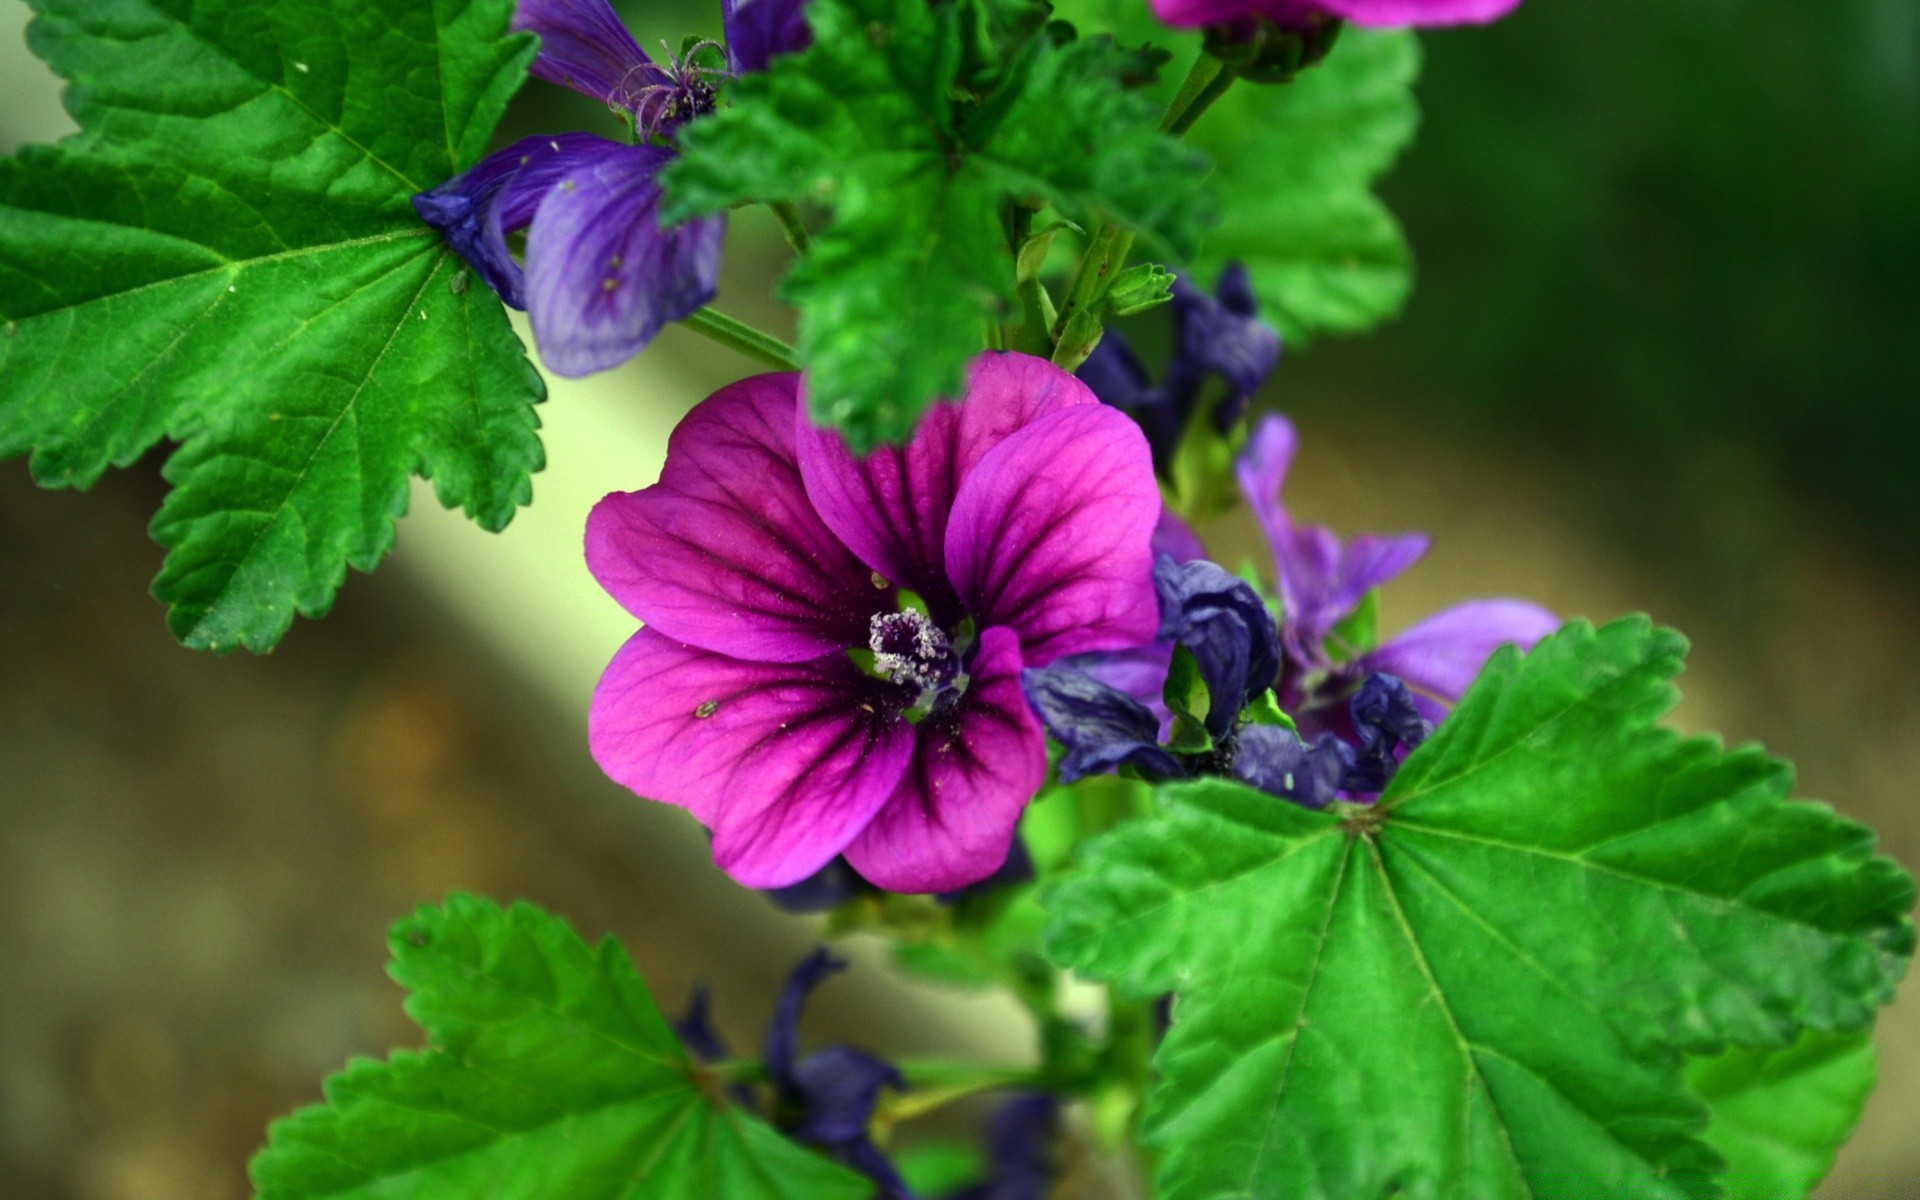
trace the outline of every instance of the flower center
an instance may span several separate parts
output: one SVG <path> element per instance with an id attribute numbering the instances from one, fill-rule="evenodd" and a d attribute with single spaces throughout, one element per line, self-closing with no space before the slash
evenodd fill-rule
<path id="1" fill-rule="evenodd" d="M 929 713 L 963 689 L 965 684 L 961 659 L 949 637 L 918 609 L 908 608 L 901 611 L 875 614 L 871 619 L 869 642 L 875 673 L 914 692 L 917 697 L 911 708 Z"/>
<path id="2" fill-rule="evenodd" d="M 621 86 L 617 101 L 631 113 L 641 142 L 662 138 L 670 138 L 681 124 L 714 111 L 719 93 L 709 77 L 726 74 L 723 68 L 706 64 L 723 53 L 717 43 L 701 41 L 678 58 L 667 52 L 664 65 L 650 63 L 636 69 Z"/>

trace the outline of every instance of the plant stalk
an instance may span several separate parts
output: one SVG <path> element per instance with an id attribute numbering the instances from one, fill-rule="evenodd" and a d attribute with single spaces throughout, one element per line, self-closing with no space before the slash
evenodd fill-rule
<path id="1" fill-rule="evenodd" d="M 801 363 L 794 348 L 769 334 L 707 306 L 703 306 L 681 319 L 684 326 L 708 338 L 778 370 L 799 370 Z"/>
<path id="2" fill-rule="evenodd" d="M 1124 265 L 1135 236 L 1110 220 L 1102 220 L 1078 263 L 1052 330 L 1056 343 L 1066 333 L 1070 321 L 1080 312 L 1095 312 L 1115 272 Z M 1227 63 L 1203 50 L 1194 62 L 1162 120 L 1160 130 L 1175 137 L 1183 136 L 1212 103 L 1220 98 L 1237 76 Z"/>
<path id="3" fill-rule="evenodd" d="M 783 201 L 769 202 L 769 207 L 779 222 L 789 244 L 797 254 L 804 254 L 810 249 L 810 235 L 802 222 L 796 207 L 791 202 Z"/>

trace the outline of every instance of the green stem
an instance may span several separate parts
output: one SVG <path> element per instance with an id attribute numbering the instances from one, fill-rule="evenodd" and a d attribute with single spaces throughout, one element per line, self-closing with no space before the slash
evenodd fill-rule
<path id="1" fill-rule="evenodd" d="M 769 334 L 707 306 L 703 306 L 681 320 L 684 326 L 708 338 L 778 370 L 799 370 L 800 362 L 794 348 Z"/>
<path id="2" fill-rule="evenodd" d="M 1115 273 L 1124 264 L 1134 240 L 1134 234 L 1103 218 L 1080 259 L 1052 330 L 1057 343 L 1076 313 L 1093 312 Z M 1183 136 L 1204 111 L 1227 90 L 1237 76 L 1227 63 L 1203 50 L 1191 67 L 1161 122 L 1161 131 L 1176 137 Z"/>
<path id="3" fill-rule="evenodd" d="M 803 223 L 795 206 L 791 202 L 779 201 L 769 203 L 770 209 L 780 223 L 787 240 L 794 251 L 799 254 L 805 254 L 810 247 L 810 236 Z"/>

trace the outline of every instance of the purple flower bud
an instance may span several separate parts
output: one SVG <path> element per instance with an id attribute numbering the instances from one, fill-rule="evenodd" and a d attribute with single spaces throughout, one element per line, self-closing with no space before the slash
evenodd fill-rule
<path id="1" fill-rule="evenodd" d="M 1057 1169 L 1052 1146 L 1060 1131 L 1059 1103 L 1054 1097 L 1036 1092 L 1014 1095 L 997 1109 L 987 1123 L 988 1175 L 982 1182 L 949 1194 L 944 1200 L 1046 1200 Z"/>
<path id="2" fill-rule="evenodd" d="M 1158 744 L 1162 720 L 1135 698 L 1072 667 L 1059 665 L 1023 671 L 1022 682 L 1027 700 L 1049 733 L 1068 751 L 1057 767 L 1061 783 L 1072 783 L 1088 775 L 1115 771 L 1122 765 L 1132 766 L 1151 778 L 1183 778 L 1188 772 L 1176 757 Z"/>
<path id="3" fill-rule="evenodd" d="M 1232 767 L 1234 776 L 1252 787 L 1318 811 L 1340 796 L 1341 786 L 1354 764 L 1354 751 L 1332 733 L 1323 734 L 1310 746 L 1293 732 L 1276 726 L 1255 725 L 1242 729 Z"/>
<path id="4" fill-rule="evenodd" d="M 1275 684 L 1280 664 L 1275 620 L 1249 583 L 1206 559 L 1179 563 L 1170 556 L 1160 557 L 1153 573 L 1163 616 L 1159 639 L 1186 647 L 1194 657 L 1211 699 L 1205 727 L 1216 740 L 1228 734 L 1245 705 Z"/>
<path id="5" fill-rule="evenodd" d="M 1433 724 L 1422 715 L 1405 683 L 1393 675 L 1378 673 L 1367 677 L 1348 705 L 1358 743 L 1354 765 L 1342 782 L 1342 790 L 1353 795 L 1371 795 L 1383 792 L 1404 755 L 1424 742 L 1433 732 Z"/>

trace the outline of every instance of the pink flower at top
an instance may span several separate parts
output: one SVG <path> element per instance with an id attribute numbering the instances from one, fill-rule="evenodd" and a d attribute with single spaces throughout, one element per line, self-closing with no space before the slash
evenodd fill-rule
<path id="1" fill-rule="evenodd" d="M 1505 16 L 1518 7 L 1520 0 L 1152 0 L 1155 15 L 1167 25 L 1184 28 L 1227 23 L 1264 17 L 1285 28 L 1308 30 L 1332 20 L 1344 20 L 1366 28 L 1427 27 L 1490 22 Z"/>
<path id="2" fill-rule="evenodd" d="M 687 809 L 713 832 L 715 862 L 744 885 L 772 889 L 804 879 L 841 854 L 868 881 L 895 892 L 952 891 L 992 874 L 1006 860 L 1018 818 L 1046 775 L 1046 740 L 1021 691 L 1021 670 L 1071 655 L 1136 645 L 1153 637 L 1159 618 L 1149 545 L 1161 507 L 1149 450 L 1137 427 L 1068 374 L 1035 357 L 990 353 L 975 362 L 963 397 L 934 407 L 908 444 L 856 459 L 837 434 L 809 424 L 797 374 L 759 376 L 722 389 L 693 410 L 674 432 L 659 484 L 606 497 L 589 517 L 585 554 L 596 579 L 645 626 L 618 651 L 595 692 L 589 726 L 593 753 L 608 775 L 641 795 Z"/>

